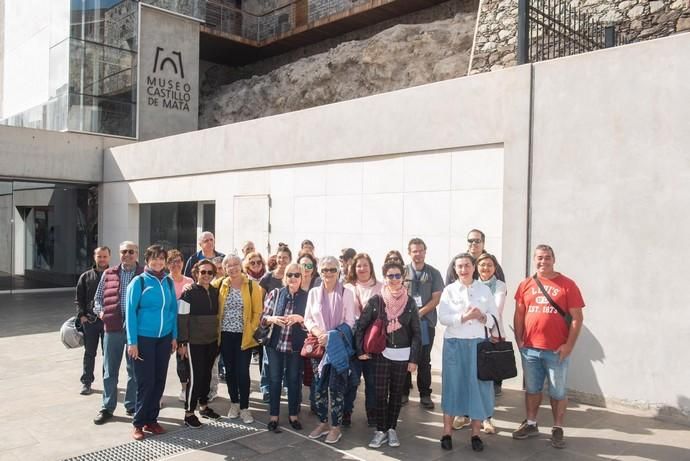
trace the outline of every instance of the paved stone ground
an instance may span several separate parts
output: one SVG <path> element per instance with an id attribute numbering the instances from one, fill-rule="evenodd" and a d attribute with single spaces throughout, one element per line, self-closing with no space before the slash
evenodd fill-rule
<path id="1" fill-rule="evenodd" d="M 298 432 L 288 430 L 287 421 L 281 434 L 264 432 L 211 446 L 203 450 L 186 451 L 173 457 L 180 460 L 332 460 L 343 459 L 388 460 L 444 459 L 523 460 L 538 461 L 551 459 L 581 461 L 598 459 L 690 461 L 690 428 L 653 419 L 632 411 L 617 411 L 572 403 L 569 409 L 566 432 L 569 448 L 557 451 L 550 447 L 548 437 L 552 420 L 549 409 L 544 405 L 541 416 L 542 437 L 525 441 L 513 441 L 510 434 L 523 418 L 522 392 L 508 388 L 497 402 L 495 420 L 499 434 L 485 437 L 486 450 L 476 455 L 469 447 L 467 429 L 454 432 L 454 451 L 444 452 L 438 442 L 441 432 L 440 397 L 435 393 L 437 408 L 434 412 L 422 409 L 414 397 L 402 411 L 398 429 L 402 444 L 400 448 L 367 449 L 371 431 L 365 424 L 360 394 L 352 428 L 344 430 L 344 437 L 334 448 L 305 438 L 317 422 L 306 406 L 301 417 L 306 430 Z M 119 405 L 112 422 L 96 427 L 91 421 L 101 406 L 101 379 L 97 376 L 92 396 L 79 396 L 82 350 L 67 350 L 60 344 L 57 331 L 62 321 L 72 314 L 71 294 L 0 295 L 0 386 L 4 400 L 0 410 L 0 460 L 59 460 L 130 442 L 131 422 Z M 183 410 L 176 398 L 179 388 L 175 371 L 171 365 L 160 422 L 170 431 L 180 430 Z M 252 426 L 263 429 L 269 417 L 258 392 L 253 392 L 251 405 L 257 421 Z M 210 405 L 224 415 L 229 407 L 226 388 L 221 384 L 220 397 Z M 252 365 L 252 389 L 257 390 L 258 366 Z M 434 389 L 440 389 L 439 378 L 435 377 Z"/>

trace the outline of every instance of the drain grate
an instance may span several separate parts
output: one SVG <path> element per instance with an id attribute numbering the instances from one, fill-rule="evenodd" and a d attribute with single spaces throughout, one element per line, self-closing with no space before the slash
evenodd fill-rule
<path id="1" fill-rule="evenodd" d="M 133 441 L 117 446 L 69 458 L 63 461 L 151 461 L 177 454 L 186 451 L 196 449 L 202 449 L 215 444 L 234 440 L 246 436 L 260 433 L 266 430 L 227 421 L 220 420 L 207 423 L 201 429 L 185 428 L 154 437 L 148 437 L 143 441 Z"/>

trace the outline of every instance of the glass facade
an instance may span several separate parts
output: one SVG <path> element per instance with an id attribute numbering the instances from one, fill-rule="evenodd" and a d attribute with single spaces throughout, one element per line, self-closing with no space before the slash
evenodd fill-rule
<path id="1" fill-rule="evenodd" d="M 6 125 L 63 131 L 80 131 L 136 138 L 137 64 L 137 41 L 139 0 L 69 0 L 69 28 L 61 26 L 65 19 L 59 15 L 51 19 L 51 45 L 48 52 L 49 64 L 48 101 L 40 105 L 11 116 L 0 122 Z M 206 0 L 141 0 L 147 4 L 199 19 L 206 17 Z"/>
<path id="2" fill-rule="evenodd" d="M 147 246 L 158 243 L 168 249 L 178 249 L 187 258 L 197 251 L 197 237 L 201 230 L 215 232 L 215 204 L 206 202 L 202 203 L 196 202 L 180 202 L 174 203 L 140 204 L 139 237 L 141 259 Z"/>
<path id="3" fill-rule="evenodd" d="M 9 181 L 0 181 L 0 291 L 45 288 L 74 287 L 81 273 L 91 267 L 93 250 L 97 245 L 98 192 L 96 186 L 68 184 Z"/>

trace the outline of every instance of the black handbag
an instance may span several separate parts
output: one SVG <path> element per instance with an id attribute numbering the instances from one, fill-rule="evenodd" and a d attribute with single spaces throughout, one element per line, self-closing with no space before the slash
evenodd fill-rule
<path id="1" fill-rule="evenodd" d="M 262 325 L 262 321 L 260 321 L 259 325 L 253 333 L 253 337 L 256 342 L 263 346 L 265 346 L 270 343 L 271 337 L 273 330 L 273 324 L 266 325 Z M 270 312 L 271 316 L 275 311 L 275 307 L 278 299 L 279 289 L 275 288 L 267 297 L 266 303 L 270 305 L 270 309 L 262 314 L 262 318 Z"/>
<path id="2" fill-rule="evenodd" d="M 499 336 L 499 341 L 493 342 L 489 340 L 487 329 L 485 327 L 485 340 L 477 344 L 477 369 L 478 379 L 484 381 L 498 381 L 508 379 L 517 376 L 517 371 L 514 350 L 511 342 L 504 340 L 501 334 L 496 317 L 492 315 L 494 319 Z"/>

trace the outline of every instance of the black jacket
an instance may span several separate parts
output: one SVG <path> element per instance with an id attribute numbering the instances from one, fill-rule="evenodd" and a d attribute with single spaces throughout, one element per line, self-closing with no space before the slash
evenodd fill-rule
<path id="1" fill-rule="evenodd" d="M 387 334 L 386 346 L 390 348 L 398 348 L 411 347 L 409 362 L 417 364 L 421 347 L 421 336 L 419 312 L 414 300 L 412 297 L 408 297 L 407 303 L 398 320 L 401 325 L 401 328 L 391 333 Z M 375 295 L 370 298 L 366 304 L 356 324 L 355 331 L 355 344 L 357 351 L 357 357 L 365 353 L 363 349 L 363 341 L 366 331 L 370 324 L 374 322 L 378 316 L 380 310 L 382 317 L 386 318 L 384 303 L 383 299 L 381 295 Z"/>
<path id="2" fill-rule="evenodd" d="M 93 311 L 95 294 L 103 272 L 97 270 L 95 264 L 91 269 L 81 274 L 76 286 L 76 293 L 75 302 L 77 309 L 77 320 L 82 316 L 87 316 L 90 320 L 94 320 L 96 317 Z"/>
<path id="3" fill-rule="evenodd" d="M 178 343 L 205 344 L 209 344 L 217 342 L 218 334 L 218 320 L 219 293 L 217 288 L 210 286 L 208 290 L 195 283 L 191 288 L 183 293 L 180 300 L 189 304 L 189 313 L 178 312 L 177 320 L 178 322 Z"/>

